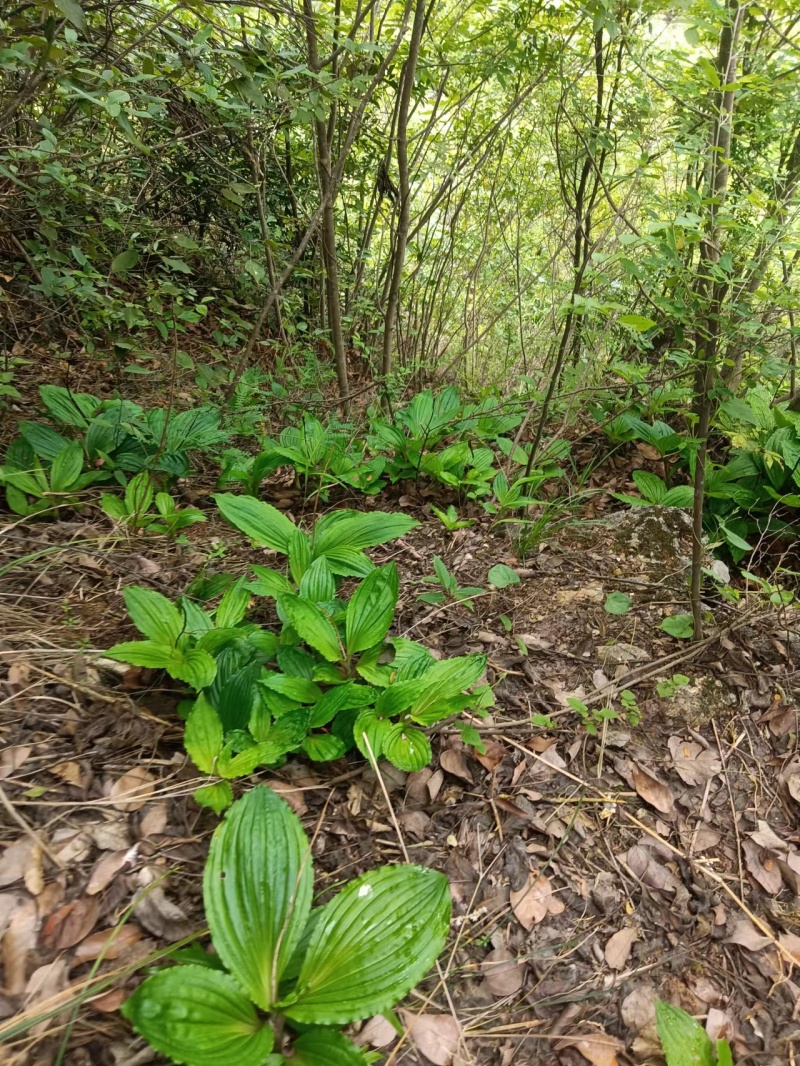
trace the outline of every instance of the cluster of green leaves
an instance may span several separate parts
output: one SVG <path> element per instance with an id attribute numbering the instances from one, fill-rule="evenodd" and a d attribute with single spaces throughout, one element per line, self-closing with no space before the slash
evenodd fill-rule
<path id="1" fill-rule="evenodd" d="M 164 969 L 147 978 L 121 1008 L 136 1030 L 158 1051 L 174 1061 L 192 1066 L 365 1066 L 375 1058 L 351 1044 L 339 1027 L 390 1009 L 425 976 L 444 946 L 450 925 L 451 903 L 447 878 L 433 870 L 409 864 L 379 867 L 348 883 L 326 904 L 312 908 L 314 880 L 311 850 L 298 817 L 269 789 L 260 785 L 235 803 L 213 835 L 203 880 L 203 899 L 215 955 L 197 949 L 186 953 L 188 962 Z"/>
<path id="2" fill-rule="evenodd" d="M 704 525 L 713 541 L 725 546 L 737 563 L 752 551 L 755 540 L 763 536 L 795 539 L 800 501 L 800 412 L 791 411 L 786 404 L 774 404 L 769 390 L 764 386 L 756 386 L 748 392 L 746 399 L 730 398 L 722 403 L 717 414 L 716 429 L 728 439 L 729 454 L 725 463 L 708 462 L 706 471 Z M 650 426 L 635 416 L 624 414 L 614 419 L 609 428 L 616 440 L 623 441 L 641 440 L 658 450 L 668 471 L 676 470 L 685 477 L 693 477 L 697 442 L 686 434 L 677 432 L 664 422 L 656 421 Z M 642 496 L 615 494 L 616 498 L 632 506 L 655 505 L 688 508 L 692 506 L 693 490 L 689 484 L 668 486 L 663 479 L 650 472 L 640 470 L 633 472 L 633 479 Z"/>
<path id="3" fill-rule="evenodd" d="M 142 530 L 174 538 L 184 529 L 207 520 L 205 514 L 197 508 L 178 508 L 174 498 L 167 492 L 157 492 L 150 473 L 143 470 L 131 478 L 122 497 L 107 493 L 102 494 L 100 504 L 106 514 L 132 531 Z M 157 514 L 150 513 L 149 509 L 154 502 Z"/>
<path id="4" fill-rule="evenodd" d="M 363 550 L 407 533 L 417 522 L 402 514 L 333 511 L 319 520 L 308 535 L 274 507 L 251 497 L 221 494 L 215 499 L 224 517 L 257 544 L 288 557 L 288 574 L 254 563 L 251 577 L 231 582 L 214 611 L 185 596 L 175 604 L 153 590 L 132 586 L 125 590 L 125 601 L 132 621 L 146 639 L 115 645 L 107 654 L 121 661 L 166 671 L 195 690 L 197 697 L 187 715 L 185 745 L 200 770 L 225 780 L 199 791 L 198 800 L 221 810 L 233 796 L 226 780 L 250 774 L 257 766 L 278 764 L 289 752 L 302 751 L 317 762 L 337 759 L 355 746 L 370 760 L 384 757 L 403 770 L 418 770 L 431 760 L 431 748 L 426 729 L 469 708 L 481 715 L 492 702 L 491 688 L 477 685 L 486 666 L 486 656 L 473 655 L 437 661 L 422 644 L 389 635 L 398 597 L 398 574 L 393 562 L 376 569 Z M 252 596 L 273 600 L 280 627 L 276 632 L 246 619 Z M 345 578 L 360 581 L 345 600 L 340 587 Z"/>
<path id="5" fill-rule="evenodd" d="M 61 438 L 49 447 L 40 447 L 38 455 L 29 441 L 34 435 L 23 423 L 23 434 L 13 440 L 6 452 L 4 465 L 0 467 L 0 483 L 4 484 L 7 504 L 13 513 L 23 516 L 50 513 L 63 506 L 74 507 L 80 503 L 79 493 L 90 485 L 105 478 L 105 473 L 87 467 L 84 452 L 79 442 Z M 33 427 L 40 431 L 45 427 Z"/>

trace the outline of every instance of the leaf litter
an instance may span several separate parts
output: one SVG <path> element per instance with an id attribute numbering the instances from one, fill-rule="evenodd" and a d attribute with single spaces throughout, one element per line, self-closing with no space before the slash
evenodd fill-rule
<path id="1" fill-rule="evenodd" d="M 606 531 L 577 530 L 517 568 L 522 582 L 427 620 L 423 638 L 437 656 L 486 651 L 497 703 L 483 723 L 487 753 L 477 757 L 454 730 L 434 737 L 434 762 L 420 772 L 385 777 L 410 859 L 447 872 L 455 907 L 451 945 L 442 960 L 447 996 L 435 974 L 404 1005 L 402 1061 L 460 1066 L 649 1063 L 657 1053 L 653 1006 L 656 996 L 689 1010 L 712 1032 L 728 1033 L 736 1054 L 770 1066 L 783 1066 L 796 1044 L 800 992 L 789 960 L 800 960 L 793 904 L 800 885 L 800 766 L 790 731 L 774 724 L 796 721 L 798 639 L 774 618 L 741 626 L 735 607 L 724 607 L 727 636 L 687 662 L 661 661 L 688 650 L 657 628 L 662 615 L 648 600 L 684 594 L 669 557 L 645 559 L 618 522 Z M 99 977 L 203 929 L 199 879 L 214 817 L 192 803 L 193 771 L 184 761 L 175 695 L 154 690 L 151 679 L 90 663 L 66 646 L 24 620 L 4 645 L 21 653 L 2 682 L 24 715 L 0 722 L 0 780 L 31 833 L 8 818 L 0 844 L 0 936 L 6 1016 L 18 1015 L 35 996 L 80 986 L 95 965 Z M 267 776 L 311 828 L 327 810 L 313 843 L 322 891 L 379 862 L 403 859 L 384 798 L 372 771 L 355 761 L 324 766 L 292 760 Z M 423 617 L 413 586 L 435 551 L 464 585 L 479 585 L 499 558 L 513 566 L 505 540 L 477 525 L 456 541 L 428 524 L 404 538 L 401 570 L 406 576 L 398 630 L 412 635 Z M 70 1047 L 100 1066 L 114 1066 L 135 1054 L 130 1033 L 116 1012 L 132 982 L 91 996 L 77 1015 Z M 194 563 L 151 544 L 109 549 L 103 564 L 127 581 L 149 578 L 176 592 L 187 585 Z M 95 571 L 91 594 L 70 602 L 90 648 L 127 637 L 121 606 L 110 601 Z M 621 688 L 634 692 L 641 723 L 611 720 L 590 735 L 568 701 L 618 712 Z M 390 1056 L 399 1038 L 388 1020 L 377 1018 L 361 1027 L 364 1043 Z M 86 562 L 65 550 L 62 570 L 50 570 L 59 606 Z M 625 585 L 633 607 L 619 616 L 603 611 L 608 594 L 619 590 L 620 573 L 640 586 Z M 51 1061 L 60 1037 L 45 1026 L 34 1034 L 37 1061 Z M 692 679 L 674 699 L 658 695 L 655 685 L 679 671 Z M 232 546 L 224 567 L 243 573 L 250 549 Z M 16 569 L 21 610 L 33 569 Z M 550 718 L 556 726 L 531 725 L 531 715 Z M 682 555 L 690 534 L 676 525 Z M 197 536 L 220 536 L 211 521 Z M 41 539 L 61 535 L 53 528 L 35 533 Z"/>

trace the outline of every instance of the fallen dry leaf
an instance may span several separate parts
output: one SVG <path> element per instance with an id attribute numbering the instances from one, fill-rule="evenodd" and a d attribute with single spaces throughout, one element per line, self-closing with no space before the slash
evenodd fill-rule
<path id="1" fill-rule="evenodd" d="M 638 930 L 632 927 L 624 927 L 613 934 L 606 944 L 604 954 L 606 962 L 613 970 L 623 970 L 630 956 L 633 945 L 638 938 Z"/>
<path id="2" fill-rule="evenodd" d="M 602 1033 L 598 1033 L 579 1038 L 575 1046 L 583 1057 L 594 1066 L 618 1066 L 617 1052 L 624 1046 L 614 1038 Z"/>
<path id="3" fill-rule="evenodd" d="M 735 922 L 729 935 L 723 942 L 738 945 L 753 951 L 758 951 L 771 943 L 770 938 L 760 933 L 750 920 L 742 919 Z"/>
<path id="4" fill-rule="evenodd" d="M 382 1015 L 375 1015 L 364 1024 L 354 1040 L 357 1046 L 370 1046 L 376 1048 L 385 1048 L 396 1039 L 398 1034 L 389 1021 Z"/>
<path id="5" fill-rule="evenodd" d="M 633 780 L 636 791 L 641 798 L 665 815 L 672 814 L 674 807 L 674 797 L 669 787 L 658 780 L 650 773 L 637 764 L 633 764 L 632 771 Z"/>
<path id="6" fill-rule="evenodd" d="M 668 746 L 676 772 L 685 783 L 691 786 L 703 784 L 721 771 L 722 765 L 720 758 L 712 751 L 703 747 L 697 742 L 684 740 L 676 735 L 669 739 Z"/>
<path id="7" fill-rule="evenodd" d="M 655 1001 L 657 997 L 655 988 L 651 985 L 639 985 L 623 999 L 620 1005 L 620 1015 L 624 1025 L 629 1029 L 636 1033 L 655 1023 Z"/>
<path id="8" fill-rule="evenodd" d="M 138 895 L 135 910 L 136 918 L 146 930 L 155 936 L 174 942 L 188 935 L 192 930 L 192 925 L 182 909 L 167 898 L 162 886 L 155 883 L 159 874 L 146 867 L 139 874 L 138 879 L 143 888 Z"/>
<path id="9" fill-rule="evenodd" d="M 109 795 L 115 801 L 113 805 L 115 809 L 123 811 L 133 811 L 141 809 L 154 791 L 156 778 L 142 767 L 135 767 L 111 785 Z"/>
<path id="10" fill-rule="evenodd" d="M 471 784 L 473 783 L 473 778 L 467 762 L 466 757 L 463 752 L 447 749 L 442 752 L 440 756 L 440 764 L 443 770 Z"/>
<path id="11" fill-rule="evenodd" d="M 308 810 L 303 791 L 299 788 L 278 779 L 268 779 L 264 783 L 284 799 L 287 803 L 298 816 L 302 816 L 306 814 Z"/>
<path id="12" fill-rule="evenodd" d="M 103 891 L 116 875 L 126 866 L 131 867 L 137 858 L 139 845 L 135 844 L 132 848 L 113 852 L 102 857 L 95 865 L 90 876 L 85 892 L 90 896 L 95 895 Z"/>
<path id="13" fill-rule="evenodd" d="M 7 746 L 0 754 L 0 780 L 6 779 L 25 762 L 33 750 L 32 746 L 25 745 Z"/>
<path id="14" fill-rule="evenodd" d="M 87 937 L 78 944 L 73 954 L 73 966 L 89 961 L 93 961 L 101 957 L 110 960 L 117 959 L 142 938 L 142 929 L 134 923 L 130 923 L 115 929 L 100 930 Z"/>
<path id="15" fill-rule="evenodd" d="M 510 893 L 510 901 L 515 915 L 522 926 L 529 931 L 549 914 L 554 915 L 562 913 L 565 908 L 563 902 L 555 895 L 551 884 L 547 877 L 531 873 L 525 885 L 518 891 Z"/>
<path id="16" fill-rule="evenodd" d="M 475 751 L 474 756 L 481 765 L 489 772 L 493 771 L 502 761 L 508 753 L 507 749 L 497 741 L 487 740 L 483 743 L 486 749 L 485 754 Z"/>
<path id="17" fill-rule="evenodd" d="M 0 858 L 0 888 L 24 879 L 26 871 L 31 861 L 36 846 L 33 840 L 27 836 L 23 836 L 7 846 Z"/>
<path id="18" fill-rule="evenodd" d="M 31 850 L 28 864 L 23 878 L 26 889 L 34 896 L 40 895 L 44 888 L 43 852 L 40 844 L 35 844 Z"/>
<path id="19" fill-rule="evenodd" d="M 522 988 L 524 977 L 524 967 L 507 948 L 501 946 L 490 953 L 482 962 L 481 969 L 484 976 L 486 985 L 493 995 L 502 998 L 514 995 Z"/>
<path id="20" fill-rule="evenodd" d="M 86 1001 L 88 1006 L 102 1013 L 113 1013 L 117 1012 L 122 1004 L 128 996 L 128 992 L 123 988 L 117 988 Z"/>
<path id="21" fill-rule="evenodd" d="M 168 820 L 168 811 L 166 803 L 159 803 L 151 806 L 142 816 L 139 827 L 139 835 L 140 839 L 147 839 L 151 837 L 162 835 L 165 831 Z"/>
<path id="22" fill-rule="evenodd" d="M 2 950 L 5 973 L 5 992 L 9 995 L 17 995 L 23 992 L 27 983 L 27 975 L 28 959 L 36 944 L 39 919 L 35 900 L 28 899 L 16 910 L 9 922 L 3 939 Z"/>
<path id="23" fill-rule="evenodd" d="M 412 1043 L 435 1066 L 451 1066 L 458 1050 L 460 1031 L 458 1024 L 452 1016 L 428 1014 L 416 1015 L 412 1011 L 402 1010 L 399 1013 Z"/>
<path id="24" fill-rule="evenodd" d="M 41 938 L 43 946 L 59 951 L 79 944 L 94 928 L 100 913 L 100 901 L 86 895 L 64 905 L 47 919 L 43 928 Z"/>
<path id="25" fill-rule="evenodd" d="M 73 760 L 69 760 L 55 765 L 51 768 L 51 772 L 69 784 L 76 787 L 83 788 L 88 782 L 88 776 L 78 762 Z"/>
<path id="26" fill-rule="evenodd" d="M 773 852 L 762 848 L 751 838 L 744 841 L 743 848 L 747 869 L 762 888 L 771 895 L 775 895 L 783 889 L 783 878 L 779 864 Z"/>

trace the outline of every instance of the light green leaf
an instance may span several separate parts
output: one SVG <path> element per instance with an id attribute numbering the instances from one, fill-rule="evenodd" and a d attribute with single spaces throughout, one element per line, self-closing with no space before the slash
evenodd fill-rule
<path id="1" fill-rule="evenodd" d="M 122 592 L 126 607 L 133 623 L 143 635 L 160 644 L 175 645 L 183 629 L 183 618 L 176 606 L 164 596 L 156 591 L 138 586 L 129 586 Z"/>
<path id="2" fill-rule="evenodd" d="M 143 515 L 149 508 L 154 496 L 154 488 L 150 474 L 146 471 L 140 471 L 127 485 L 125 493 L 125 505 L 128 514 L 136 514 Z"/>
<path id="3" fill-rule="evenodd" d="M 236 626 L 244 618 L 250 599 L 250 591 L 247 586 L 245 577 L 241 577 L 226 590 L 215 613 L 215 625 L 222 629 Z"/>
<path id="4" fill-rule="evenodd" d="M 337 631 L 330 619 L 314 604 L 300 596 L 290 594 L 281 596 L 278 601 L 279 608 L 302 639 L 330 662 L 341 661 L 343 655 Z"/>
<path id="5" fill-rule="evenodd" d="M 100 505 L 103 511 L 110 517 L 115 520 L 122 520 L 128 516 L 128 511 L 123 500 L 118 497 L 108 493 L 102 493 L 100 501 Z"/>
<path id="6" fill-rule="evenodd" d="M 187 965 L 166 969 L 146 979 L 120 1009 L 136 1030 L 158 1051 L 174 1061 L 192 1066 L 227 1066 L 230 1062 L 242 1066 L 261 1066 L 273 1047 L 273 1032 L 259 1018 L 253 1005 L 230 975 L 202 966 Z"/>
<path id="7" fill-rule="evenodd" d="M 199 648 L 186 649 L 188 650 L 175 649 L 169 663 L 166 668 L 172 677 L 185 682 L 198 692 L 212 684 L 216 675 L 217 665 L 210 653 Z"/>
<path id="8" fill-rule="evenodd" d="M 387 1010 L 407 994 L 428 971 L 445 945 L 451 914 L 451 901 L 448 880 L 438 872 L 413 865 L 388 866 L 368 873 L 347 885 L 319 914 L 298 979 L 296 990 L 284 1007 L 285 1015 L 303 1024 L 344 1024 Z"/>
<path id="9" fill-rule="evenodd" d="M 381 512 L 360 512 L 343 510 L 330 513 L 318 521 L 314 529 L 313 546 L 314 557 L 338 548 L 359 549 L 375 546 L 404 535 L 412 529 L 419 525 L 418 521 L 406 515 Z"/>
<path id="10" fill-rule="evenodd" d="M 688 485 L 681 485 L 673 487 L 666 492 L 661 502 L 663 506 L 671 506 L 683 508 L 689 508 L 693 506 L 694 494 L 694 490 L 692 486 Z"/>
<path id="11" fill-rule="evenodd" d="M 346 614 L 346 644 L 348 655 L 367 650 L 380 642 L 386 636 L 393 619 L 398 597 L 399 583 L 396 565 L 392 562 L 381 568 L 375 570 L 360 584 L 351 597 Z"/>
<path id="12" fill-rule="evenodd" d="M 347 751 L 346 746 L 342 740 L 330 734 L 315 734 L 307 737 L 302 746 L 302 750 L 312 761 L 323 762 L 333 761 L 341 757 Z"/>
<path id="13" fill-rule="evenodd" d="M 407 772 L 415 772 L 420 770 L 432 760 L 432 752 L 430 742 L 426 734 L 419 729 L 403 723 L 398 723 L 389 729 L 383 739 L 383 756 L 397 768 Z"/>
<path id="14" fill-rule="evenodd" d="M 624 615 L 629 611 L 632 605 L 632 601 L 630 597 L 623 593 L 618 591 L 614 591 L 607 596 L 604 606 L 604 610 L 608 613 L 614 615 Z"/>
<path id="15" fill-rule="evenodd" d="M 282 1061 L 293 1066 L 367 1066 L 368 1061 L 364 1054 L 341 1033 L 325 1029 L 311 1029 L 295 1040 L 291 1058 Z"/>
<path id="16" fill-rule="evenodd" d="M 713 1047 L 710 1039 L 702 1026 L 685 1011 L 657 999 L 655 1004 L 657 1031 L 668 1066 L 714 1066 L 715 1059 Z"/>
<path id="17" fill-rule="evenodd" d="M 662 479 L 656 475 L 644 470 L 635 470 L 632 476 L 634 482 L 639 490 L 648 502 L 652 504 L 659 505 L 663 503 L 666 492 L 666 487 Z"/>
<path id="18" fill-rule="evenodd" d="M 215 762 L 221 751 L 223 744 L 223 727 L 217 712 L 202 693 L 197 699 L 186 721 L 184 736 L 184 745 L 188 753 L 199 770 L 204 773 L 213 773 Z"/>
<path id="19" fill-rule="evenodd" d="M 309 846 L 300 822 L 287 804 L 268 788 L 259 785 L 233 806 L 214 834 L 205 871 L 203 887 L 206 915 L 216 952 L 259 1007 L 269 1011 L 275 1004 L 281 975 L 301 937 L 310 912 L 313 889 L 313 868 Z"/>
<path id="20" fill-rule="evenodd" d="M 251 569 L 256 575 L 257 580 L 249 583 L 249 590 L 256 595 L 276 598 L 287 593 L 294 593 L 294 588 L 286 577 L 274 570 L 258 564 L 251 564 Z"/>
<path id="21" fill-rule="evenodd" d="M 297 676 L 288 676 L 281 674 L 276 674 L 263 679 L 261 682 L 265 687 L 300 703 L 315 704 L 322 696 L 322 690 L 313 681 Z"/>
<path id="22" fill-rule="evenodd" d="M 487 659 L 486 655 L 470 655 L 438 661 L 415 683 L 424 686 L 421 695 L 414 696 L 409 713 L 419 723 L 424 725 L 431 724 L 441 717 L 437 710 L 437 705 L 456 696 L 477 682 L 486 668 Z M 431 721 L 426 720 L 431 716 Z"/>
<path id="23" fill-rule="evenodd" d="M 224 517 L 233 525 L 259 544 L 276 550 L 287 555 L 291 539 L 296 530 L 294 523 L 285 515 L 267 503 L 250 496 L 238 496 L 228 493 L 216 494 L 214 498 Z"/>
<path id="24" fill-rule="evenodd" d="M 70 488 L 81 474 L 84 459 L 83 450 L 79 442 L 73 441 L 58 452 L 53 461 L 50 473 L 50 486 L 53 492 L 63 493 Z"/>
<path id="25" fill-rule="evenodd" d="M 367 707 L 360 712 L 355 721 L 353 728 L 353 734 L 356 745 L 363 756 L 371 762 L 380 758 L 383 752 L 383 741 L 393 724 L 389 718 L 377 715 L 373 707 Z"/>
<path id="26" fill-rule="evenodd" d="M 680 639 L 688 639 L 692 637 L 693 633 L 693 619 L 691 614 L 676 614 L 665 617 L 660 624 L 659 628 L 670 635 Z"/>
<path id="27" fill-rule="evenodd" d="M 489 583 L 498 589 L 502 589 L 512 585 L 520 584 L 520 578 L 516 571 L 504 564 L 497 564 L 489 570 L 487 577 Z"/>
<path id="28" fill-rule="evenodd" d="M 288 550 L 290 572 L 295 583 L 299 586 L 302 578 L 311 565 L 312 560 L 310 540 L 301 530 L 295 529 L 290 541 Z"/>
<path id="29" fill-rule="evenodd" d="M 204 786 L 195 790 L 193 798 L 199 806 L 211 808 L 218 816 L 233 803 L 233 789 L 227 781 L 220 781 L 210 785 Z"/>
<path id="30" fill-rule="evenodd" d="M 58 9 L 77 30 L 85 30 L 86 26 L 83 10 L 78 0 L 54 0 L 55 5 Z"/>
<path id="31" fill-rule="evenodd" d="M 116 644 L 105 653 L 106 657 L 132 665 L 155 669 L 166 669 L 174 658 L 175 650 L 172 645 L 161 644 L 155 641 L 146 640 L 144 641 L 133 641 Z"/>
<path id="32" fill-rule="evenodd" d="M 339 576 L 366 577 L 374 569 L 374 565 L 368 557 L 360 550 L 353 548 L 341 547 L 326 551 L 324 557 L 327 561 L 333 573 Z"/>
<path id="33" fill-rule="evenodd" d="M 320 556 L 310 565 L 303 575 L 299 585 L 300 595 L 314 603 L 322 603 L 334 600 L 336 593 L 336 587 L 333 574 L 325 556 Z"/>
<path id="34" fill-rule="evenodd" d="M 647 317 L 636 314 L 621 315 L 617 320 L 620 324 L 636 332 L 644 332 L 650 329 L 656 325 L 655 321 Z"/>

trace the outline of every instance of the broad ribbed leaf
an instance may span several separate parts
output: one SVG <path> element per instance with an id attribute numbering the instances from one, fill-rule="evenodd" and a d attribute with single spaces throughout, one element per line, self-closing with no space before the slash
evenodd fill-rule
<path id="1" fill-rule="evenodd" d="M 313 551 L 314 558 L 336 548 L 361 549 L 378 545 L 404 535 L 412 529 L 419 525 L 418 521 L 406 515 L 381 512 L 360 512 L 344 510 L 333 512 L 319 520 L 314 528 Z"/>
<path id="2" fill-rule="evenodd" d="M 688 485 L 678 485 L 668 490 L 665 494 L 661 502 L 663 506 L 670 506 L 684 508 L 688 508 L 692 507 L 694 498 L 694 490 L 692 486 Z"/>
<path id="3" fill-rule="evenodd" d="M 142 514 L 148 510 L 154 498 L 154 488 L 151 477 L 147 471 L 141 471 L 130 480 L 125 492 L 125 503 L 128 514 Z"/>
<path id="4" fill-rule="evenodd" d="M 346 615 L 346 643 L 348 656 L 371 648 L 386 636 L 393 619 L 397 602 L 399 585 L 397 569 L 394 563 L 390 563 L 372 572 L 356 589 L 349 602 Z"/>
<path id="5" fill-rule="evenodd" d="M 326 557 L 320 555 L 304 573 L 300 582 L 299 590 L 301 595 L 315 603 L 325 602 L 335 599 L 336 587 L 334 578 Z"/>
<path id="6" fill-rule="evenodd" d="M 655 1004 L 657 1029 L 667 1066 L 714 1066 L 715 1058 L 712 1042 L 703 1027 L 687 1013 L 681 1009 L 657 999 Z"/>
<path id="7" fill-rule="evenodd" d="M 217 669 L 217 664 L 209 653 L 198 648 L 184 650 L 175 649 L 169 662 L 166 667 L 171 676 L 190 685 L 197 691 L 206 688 L 213 683 Z"/>
<path id="8" fill-rule="evenodd" d="M 75 441 L 69 444 L 58 453 L 53 461 L 50 473 L 50 485 L 53 492 L 64 492 L 74 485 L 81 472 L 83 465 L 83 450 L 79 442 Z"/>
<path id="9" fill-rule="evenodd" d="M 651 504 L 661 504 L 667 491 L 664 483 L 661 478 L 656 475 L 644 470 L 635 470 L 632 476 L 634 482 L 644 498 L 648 500 Z"/>
<path id="10" fill-rule="evenodd" d="M 432 760 L 432 752 L 430 742 L 425 733 L 420 729 L 400 723 L 392 726 L 383 739 L 383 756 L 397 768 L 407 772 L 415 772 L 420 770 Z"/>
<path id="11" fill-rule="evenodd" d="M 123 591 L 125 604 L 134 625 L 143 635 L 160 644 L 175 644 L 183 629 L 183 619 L 181 613 L 171 601 L 156 591 L 137 586 L 130 586 Z"/>
<path id="12" fill-rule="evenodd" d="M 410 865 L 382 867 L 352 882 L 322 909 L 309 945 L 294 994 L 283 1009 L 288 1017 L 306 1024 L 345 1024 L 391 1008 L 427 973 L 445 944 L 450 921 L 451 901 L 447 878 L 434 870 Z"/>
<path id="13" fill-rule="evenodd" d="M 302 750 L 312 761 L 325 762 L 332 761 L 344 755 L 347 749 L 345 743 L 339 738 L 330 734 L 315 734 L 306 738 L 302 746 Z"/>
<path id="14" fill-rule="evenodd" d="M 265 687 L 300 703 L 315 704 L 322 696 L 322 690 L 312 681 L 302 677 L 277 674 L 264 678 L 261 682 Z"/>
<path id="15" fill-rule="evenodd" d="M 343 657 L 341 646 L 336 628 L 330 620 L 315 604 L 297 595 L 290 594 L 279 597 L 278 605 L 288 621 L 305 643 L 311 646 L 330 662 L 340 661 Z"/>
<path id="16" fill-rule="evenodd" d="M 361 708 L 369 705 L 374 702 L 378 693 L 374 688 L 353 682 L 348 682 L 330 689 L 320 698 L 312 710 L 311 728 L 320 728 L 327 725 L 343 710 Z"/>
<path id="17" fill-rule="evenodd" d="M 413 702 L 410 712 L 412 716 L 423 716 L 426 711 L 441 701 L 456 696 L 478 681 L 486 667 L 487 657 L 483 655 L 469 655 L 435 662 L 417 682 L 424 685 L 424 692 Z"/>
<path id="18" fill-rule="evenodd" d="M 175 1062 L 195 1066 L 261 1066 L 273 1047 L 273 1032 L 259 1018 L 253 1005 L 230 975 L 202 966 L 188 965 L 166 969 L 146 979 L 120 1009 L 136 1030 L 154 1048 Z"/>
<path id="19" fill-rule="evenodd" d="M 250 592 L 246 586 L 245 578 L 241 577 L 226 590 L 215 613 L 215 623 L 219 628 L 234 627 L 244 618 L 250 598 Z"/>
<path id="20" fill-rule="evenodd" d="M 333 573 L 339 576 L 366 577 L 374 569 L 374 565 L 368 557 L 359 549 L 343 547 L 327 550 L 324 556 Z"/>
<path id="21" fill-rule="evenodd" d="M 173 659 L 175 650 L 171 645 L 161 644 L 155 641 L 147 640 L 143 641 L 133 641 L 116 644 L 104 654 L 109 658 L 132 665 L 156 669 L 162 669 L 167 667 Z"/>
<path id="22" fill-rule="evenodd" d="M 303 932 L 310 911 L 313 888 L 313 868 L 309 846 L 299 820 L 284 801 L 265 786 L 256 787 L 233 806 L 213 836 L 204 877 L 204 898 L 206 914 L 215 950 L 258 1006 L 267 1011 L 275 1004 L 279 979 Z"/>
<path id="23" fill-rule="evenodd" d="M 339 1032 L 323 1029 L 312 1029 L 301 1036 L 294 1042 L 292 1058 L 281 1060 L 289 1066 L 367 1066 L 368 1061 L 360 1050 Z"/>
<path id="24" fill-rule="evenodd" d="M 366 707 L 357 717 L 353 726 L 353 736 L 356 744 L 362 755 L 370 761 L 379 759 L 383 752 L 383 741 L 393 724 L 389 718 L 379 716 L 372 707 Z"/>
<path id="25" fill-rule="evenodd" d="M 195 790 L 193 798 L 199 806 L 211 808 L 218 816 L 233 802 L 233 789 L 227 781 L 220 781 L 210 785 L 204 786 Z"/>
<path id="26" fill-rule="evenodd" d="M 276 571 L 258 564 L 251 564 L 251 569 L 256 575 L 256 580 L 249 583 L 249 590 L 258 596 L 269 596 L 274 598 L 294 591 L 293 587 L 286 577 Z"/>
<path id="27" fill-rule="evenodd" d="M 220 753 L 223 743 L 223 730 L 221 721 L 217 712 L 210 704 L 204 695 L 200 695 L 186 721 L 184 736 L 184 746 L 197 767 L 204 773 L 211 773 L 216 759 Z"/>
<path id="28" fill-rule="evenodd" d="M 18 428 L 21 435 L 28 444 L 39 457 L 52 462 L 62 450 L 70 445 L 70 441 L 50 427 L 27 421 L 21 421 Z"/>
<path id="29" fill-rule="evenodd" d="M 293 581 L 299 586 L 304 575 L 311 565 L 312 561 L 311 548 L 309 539 L 300 529 L 295 529 L 290 541 L 288 550 L 290 571 Z"/>
<path id="30" fill-rule="evenodd" d="M 259 544 L 287 554 L 291 538 L 296 530 L 294 523 L 285 515 L 269 504 L 250 496 L 238 496 L 228 493 L 214 495 L 215 500 L 223 516 L 233 525 Z"/>

